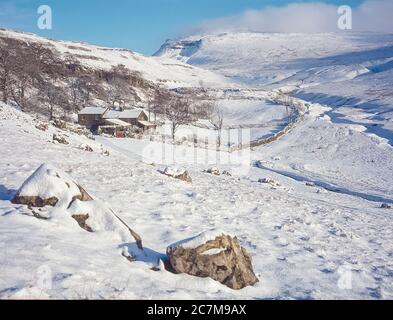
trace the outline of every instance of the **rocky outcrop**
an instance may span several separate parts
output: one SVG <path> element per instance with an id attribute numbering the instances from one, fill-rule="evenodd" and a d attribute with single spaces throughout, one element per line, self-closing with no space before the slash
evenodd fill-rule
<path id="1" fill-rule="evenodd" d="M 253 271 L 251 257 L 243 247 L 241 247 L 237 238 L 220 232 L 216 233 L 207 232 L 209 233 L 203 233 L 193 238 L 172 245 L 167 248 L 167 253 L 170 265 L 176 273 L 186 273 L 194 276 L 203 277 L 209 277 L 233 289 L 241 289 L 247 286 L 253 285 L 259 281 Z"/>

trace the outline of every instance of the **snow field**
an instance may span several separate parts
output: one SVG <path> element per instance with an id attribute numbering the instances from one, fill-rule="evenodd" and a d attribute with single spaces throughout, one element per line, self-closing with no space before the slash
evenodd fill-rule
<path id="1" fill-rule="evenodd" d="M 232 176 L 215 176 L 201 172 L 209 166 L 201 164 L 187 168 L 194 181 L 190 184 L 161 175 L 156 166 L 143 163 L 137 154 L 104 144 L 110 151 L 109 157 L 97 152 L 87 152 L 77 148 L 77 144 L 61 145 L 48 142 L 47 133 L 37 130 L 26 115 L 2 107 L 0 138 L 3 156 L 0 161 L 2 175 L 0 209 L 0 248 L 1 261 L 0 294 L 2 298 L 22 297 L 135 299 L 166 298 L 248 298 L 252 299 L 269 298 L 287 299 L 294 298 L 359 298 L 363 299 L 392 298 L 393 291 L 391 277 L 393 247 L 391 241 L 391 215 L 388 210 L 381 210 L 377 203 L 357 196 L 328 191 L 318 187 L 310 187 L 301 182 L 272 171 L 251 166 L 246 174 L 236 173 Z M 134 242 L 124 243 L 111 233 L 88 233 L 70 220 L 70 224 L 55 219 L 41 220 L 25 215 L 27 208 L 9 203 L 10 196 L 41 163 L 49 161 L 56 167 L 70 175 L 94 195 L 110 204 L 114 210 L 142 236 L 146 252 L 131 263 L 121 255 L 124 247 L 133 248 Z M 167 245 L 217 227 L 236 236 L 251 255 L 255 271 L 260 281 L 256 286 L 234 291 L 211 280 L 150 270 L 152 266 L 159 264 Z M 281 140 L 258 150 L 258 159 L 285 164 L 284 153 L 280 151 Z M 258 178 L 270 177 L 280 182 L 280 189 L 258 182 Z M 282 139 L 290 143 L 295 134 L 304 135 L 300 126 Z M 42 273 L 47 276 L 50 272 L 51 286 L 42 286 Z M 87 138 L 69 134 L 72 141 L 90 143 Z M 350 274 L 351 288 L 343 281 Z M 139 141 L 126 141 L 137 149 Z M 26 153 L 31 159 L 26 163 Z"/>

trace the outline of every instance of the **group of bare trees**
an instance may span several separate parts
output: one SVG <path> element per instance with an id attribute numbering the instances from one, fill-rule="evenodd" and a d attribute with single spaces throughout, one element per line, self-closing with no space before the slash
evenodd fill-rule
<path id="1" fill-rule="evenodd" d="M 206 92 L 199 96 L 193 92 L 172 92 L 163 88 L 159 87 L 155 89 L 154 93 L 149 100 L 147 107 L 149 117 L 149 121 L 152 121 L 152 115 L 154 115 L 154 121 L 157 121 L 157 115 L 167 120 L 171 123 L 171 136 L 174 141 L 176 132 L 180 126 L 194 123 L 200 119 L 204 119 L 208 120 L 217 132 L 218 144 L 219 146 L 221 143 L 221 134 L 224 122 L 224 115 L 222 110 Z"/>
<path id="2" fill-rule="evenodd" d="M 289 124 L 294 122 L 296 119 L 296 108 L 294 107 L 295 103 L 293 98 L 291 96 L 281 93 L 278 98 L 278 102 L 285 106 L 286 110 L 286 114 L 287 120 Z"/>
<path id="3" fill-rule="evenodd" d="M 2 101 L 7 104 L 11 97 L 15 99 L 22 105 L 25 101 L 25 89 L 29 81 L 31 81 L 31 74 L 40 66 L 34 61 L 28 60 L 28 50 L 32 48 L 27 48 L 27 50 L 19 50 L 17 42 L 9 38 L 8 41 L 1 44 L 0 49 L 0 88 L 2 95 Z M 33 80 L 38 80 L 35 76 Z"/>
<path id="4" fill-rule="evenodd" d="M 197 120 L 197 116 L 193 107 L 192 99 L 188 96 L 183 96 L 175 94 L 161 87 L 157 87 L 154 92 L 150 97 L 147 106 L 149 121 L 152 121 L 152 116 L 154 113 L 154 121 L 156 121 L 158 115 L 162 118 L 169 120 L 171 123 L 171 134 L 173 141 L 175 138 L 175 134 L 178 128 L 182 125 L 186 125 L 191 123 Z"/>
<path id="5" fill-rule="evenodd" d="M 138 72 L 132 72 L 123 65 L 114 66 L 109 70 L 102 70 L 83 67 L 80 62 L 70 55 L 64 58 L 55 48 L 48 44 L 44 45 L 40 43 L 29 43 L 16 39 L 0 37 L 0 99 L 5 103 L 13 102 L 23 110 L 29 112 L 45 114 L 50 120 L 56 115 L 67 119 L 73 113 L 77 112 L 84 107 L 90 105 L 93 99 L 104 101 L 110 106 L 122 106 L 140 100 L 135 88 L 139 88 L 148 92 L 152 90 L 153 85 L 142 77 Z"/>
<path id="6" fill-rule="evenodd" d="M 83 86 L 77 85 L 74 80 L 81 68 L 76 62 L 60 60 L 57 56 L 53 54 L 52 50 L 38 43 L 27 43 L 9 38 L 0 38 L 0 88 L 3 103 L 15 102 L 23 111 L 30 111 L 47 114 L 50 120 L 53 118 L 54 111 L 56 107 L 64 111 L 65 114 L 73 109 L 79 102 L 79 92 Z"/>
<path id="7" fill-rule="evenodd" d="M 134 88 L 140 88 L 144 90 L 149 91 L 152 86 L 147 81 L 143 79 L 142 75 L 136 71 L 132 71 L 124 66 L 120 64 L 112 67 L 109 71 L 104 71 L 102 75 L 107 83 L 107 87 L 105 92 L 107 104 L 113 108 L 118 107 L 123 108 L 128 105 L 137 103 L 141 100 Z"/>

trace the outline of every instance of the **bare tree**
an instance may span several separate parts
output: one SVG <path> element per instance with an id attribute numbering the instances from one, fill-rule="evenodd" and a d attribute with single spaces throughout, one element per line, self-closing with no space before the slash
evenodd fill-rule
<path id="1" fill-rule="evenodd" d="M 10 84 L 11 80 L 11 76 L 13 64 L 11 50 L 10 46 L 6 44 L 1 44 L 0 49 L 0 89 L 2 93 L 2 102 L 7 103 L 9 98 Z"/>
<path id="2" fill-rule="evenodd" d="M 12 83 L 12 84 L 10 92 L 11 92 L 12 98 L 15 102 L 21 109 L 22 110 L 27 110 L 28 106 L 28 100 L 26 96 L 26 90 L 28 78 L 26 77 L 21 77 Z"/>
<path id="3" fill-rule="evenodd" d="M 67 117 L 70 110 L 70 104 L 67 96 L 67 92 L 62 87 L 54 85 L 48 81 L 46 81 L 40 84 L 39 91 L 39 98 L 40 102 L 44 104 L 46 107 L 49 120 L 50 121 L 54 119 L 54 113 L 56 107 L 63 110 L 64 117 Z"/>
<path id="4" fill-rule="evenodd" d="M 280 98 L 282 105 L 284 105 L 286 109 L 286 114 L 288 121 L 288 123 L 291 123 L 293 120 L 294 107 L 293 106 L 294 103 L 292 97 L 289 96 L 281 93 Z"/>
<path id="5" fill-rule="evenodd" d="M 89 104 L 91 97 L 90 92 L 92 89 L 91 87 L 92 83 L 92 79 L 88 76 L 80 76 L 82 77 L 70 78 L 67 80 L 70 96 L 70 103 L 73 113 L 85 107 Z"/>
<path id="6" fill-rule="evenodd" d="M 118 86 L 116 84 L 112 83 L 111 86 L 108 87 L 106 91 L 107 101 L 108 105 L 112 108 L 115 108 L 116 104 L 117 105 L 120 107 L 122 107 L 123 103 L 122 96 Z"/>
<path id="7" fill-rule="evenodd" d="M 28 110 L 28 104 L 29 100 L 27 97 L 26 93 L 36 78 L 40 77 L 38 66 L 39 62 L 36 58 L 33 46 L 28 46 L 23 49 L 19 49 L 14 59 L 15 63 L 14 67 L 12 69 L 12 74 L 13 80 L 10 87 L 10 92 L 15 103 L 23 110 Z"/>
<path id="8" fill-rule="evenodd" d="M 212 103 L 213 104 L 205 105 L 208 107 L 209 113 L 209 121 L 213 127 L 217 132 L 217 142 L 219 148 L 221 145 L 221 141 L 222 131 L 224 123 L 224 114 L 222 108 L 216 104 Z"/>
<path id="9" fill-rule="evenodd" d="M 164 115 L 171 123 L 171 133 L 173 141 L 175 140 L 175 134 L 177 130 L 181 125 L 185 125 L 189 124 L 194 121 L 194 117 L 191 110 L 191 103 L 189 99 L 185 98 L 177 97 L 173 97 L 163 108 Z"/>
<path id="10" fill-rule="evenodd" d="M 151 115 L 153 112 L 154 116 L 154 122 L 158 121 L 157 120 L 157 115 L 164 115 L 165 113 L 165 106 L 168 106 L 172 101 L 172 95 L 167 89 L 159 87 L 155 87 L 153 95 L 149 98 L 148 105 L 149 122 L 150 120 L 151 122 Z"/>
<path id="11" fill-rule="evenodd" d="M 27 99 L 26 101 L 25 93 L 28 85 L 31 81 L 30 80 L 36 72 L 37 65 L 37 61 L 35 61 L 33 46 L 25 44 L 20 44 L 14 39 L 3 39 L 0 49 L 0 89 L 3 95 L 3 102 L 7 103 L 11 97 L 22 109 L 26 107 Z"/>
<path id="12" fill-rule="evenodd" d="M 116 104 L 121 107 L 130 102 L 135 100 L 136 93 L 130 84 L 132 82 L 133 76 L 130 70 L 125 67 L 126 66 L 119 64 L 121 65 L 113 66 L 111 69 L 106 75 L 107 86 L 106 95 L 108 104 L 113 108 Z"/>
<path id="13" fill-rule="evenodd" d="M 147 104 L 148 120 L 150 123 L 151 119 L 151 114 L 153 113 L 155 102 L 154 95 L 153 97 L 149 97 L 148 100 Z"/>

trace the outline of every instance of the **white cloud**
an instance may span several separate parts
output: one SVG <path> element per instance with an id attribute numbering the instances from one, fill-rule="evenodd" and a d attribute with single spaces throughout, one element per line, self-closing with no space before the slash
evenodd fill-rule
<path id="1" fill-rule="evenodd" d="M 334 32 L 338 31 L 337 22 L 339 15 L 337 12 L 338 6 L 321 2 L 315 3 L 293 3 L 283 7 L 271 6 L 267 7 L 261 10 L 250 10 L 238 15 L 205 21 L 191 32 L 196 33 L 239 31 L 278 32 L 304 32 L 308 33 L 321 32 Z M 393 21 L 392 17 L 393 7 L 393 0 L 368 0 L 356 7 L 352 8 L 353 20 L 353 29 L 356 31 L 368 31 L 393 33 Z"/>

